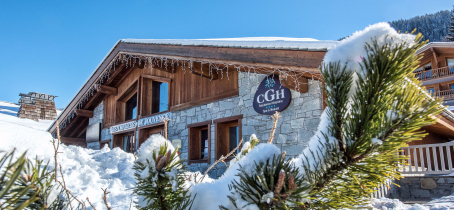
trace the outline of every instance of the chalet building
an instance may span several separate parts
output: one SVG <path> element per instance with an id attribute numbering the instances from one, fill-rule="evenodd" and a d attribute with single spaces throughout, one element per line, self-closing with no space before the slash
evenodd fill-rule
<path id="1" fill-rule="evenodd" d="M 164 134 L 164 118 L 169 118 L 168 139 L 181 148 L 181 156 L 187 158 L 189 169 L 203 171 L 217 159 L 235 148 L 241 139 L 248 140 L 253 133 L 263 141 L 268 141 L 273 122 L 270 116 L 276 111 L 280 111 L 282 116 L 277 125 L 274 143 L 287 152 L 287 156 L 292 157 L 298 154 L 307 146 L 309 139 L 317 129 L 323 107 L 323 96 L 318 68 L 327 50 L 335 45 L 338 41 L 320 41 L 309 39 L 268 38 L 242 38 L 238 39 L 194 40 L 120 40 L 107 55 L 74 98 L 57 119 L 63 143 L 85 146 L 96 149 L 107 145 L 113 148 L 118 147 L 128 152 L 135 152 L 151 134 Z M 225 164 L 218 164 L 217 168 L 209 172 L 215 177 L 221 175 L 225 169 Z M 56 136 L 57 124 L 55 123 L 47 130 Z"/>

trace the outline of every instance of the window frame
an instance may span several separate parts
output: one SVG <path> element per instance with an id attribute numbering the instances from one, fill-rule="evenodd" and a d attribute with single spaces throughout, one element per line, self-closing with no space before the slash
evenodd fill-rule
<path id="1" fill-rule="evenodd" d="M 161 114 L 164 113 L 169 112 L 171 104 L 170 105 L 171 99 L 171 83 L 172 79 L 163 77 L 141 74 L 140 77 L 140 97 L 139 95 L 140 110 L 138 111 L 139 117 L 139 118 L 143 118 Z M 169 84 L 168 85 L 168 98 L 167 96 L 168 102 L 168 109 L 165 111 L 149 114 L 144 114 L 145 110 L 144 110 L 145 105 L 144 104 L 146 99 L 144 93 L 144 79 L 151 79 L 149 80 L 165 83 Z"/>
<path id="2" fill-rule="evenodd" d="M 447 57 L 445 58 L 446 62 L 446 67 L 450 66 L 449 65 L 448 61 L 449 59 L 454 60 L 454 57 Z M 454 66 L 454 65 L 453 64 L 453 66 Z"/>
<path id="3" fill-rule="evenodd" d="M 140 100 L 138 92 L 139 92 L 139 80 L 137 79 L 129 85 L 127 89 L 120 94 L 119 93 L 120 96 L 116 99 L 115 110 L 115 125 L 118 124 L 136 120 L 140 119 L 139 118 L 139 114 L 138 110 L 135 118 L 128 120 L 126 120 L 126 104 L 133 96 L 137 94 L 137 110 L 141 109 L 140 108 L 139 100 Z"/>
<path id="4" fill-rule="evenodd" d="M 203 122 L 195 123 L 187 125 L 188 133 L 188 151 L 187 162 L 189 166 L 192 163 L 205 163 L 210 164 L 211 154 L 211 130 L 212 120 L 208 120 Z M 208 151 L 207 155 L 207 159 L 195 159 L 192 157 L 196 154 L 193 154 L 194 150 L 198 150 L 193 148 L 200 148 L 200 145 L 196 142 L 200 140 L 200 132 L 205 129 L 206 127 L 208 131 L 208 145 L 207 149 Z M 197 136 L 197 139 L 194 139 L 193 136 Z M 196 141 L 195 145 L 193 142 Z M 200 150 L 199 153 L 201 152 Z"/>
<path id="5" fill-rule="evenodd" d="M 232 124 L 236 122 L 238 127 L 238 138 L 240 142 L 242 138 L 242 123 L 243 115 L 235 115 L 237 116 L 233 116 L 219 119 L 213 120 L 213 124 L 215 124 L 215 156 L 214 154 L 215 159 L 219 159 L 221 155 L 225 155 L 220 153 L 220 148 L 220 138 L 219 138 L 221 126 Z M 226 161 L 230 161 L 234 157 L 230 157 L 225 160 Z M 238 149 L 241 151 L 242 145 L 242 143 Z M 226 139 L 229 140 L 228 136 Z"/>

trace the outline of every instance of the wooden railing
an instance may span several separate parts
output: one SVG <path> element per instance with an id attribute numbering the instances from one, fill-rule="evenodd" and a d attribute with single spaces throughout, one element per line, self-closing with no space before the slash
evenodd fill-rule
<path id="1" fill-rule="evenodd" d="M 454 89 L 449 89 L 451 90 L 444 90 L 431 93 L 432 95 L 433 96 L 442 98 L 443 96 L 444 100 L 447 100 L 454 99 Z"/>
<path id="2" fill-rule="evenodd" d="M 418 78 L 418 80 L 423 81 L 439 78 L 449 76 L 454 75 L 454 65 L 450 66 L 434 69 L 415 72 L 415 78 Z"/>
<path id="3" fill-rule="evenodd" d="M 416 175 L 429 174 L 449 174 L 454 172 L 453 160 L 454 146 L 454 142 L 447 142 L 449 143 L 432 144 L 418 145 L 414 145 L 407 147 L 401 148 L 400 155 L 404 155 L 409 156 L 409 159 L 404 163 L 399 166 L 399 171 L 403 174 L 412 174 Z"/>

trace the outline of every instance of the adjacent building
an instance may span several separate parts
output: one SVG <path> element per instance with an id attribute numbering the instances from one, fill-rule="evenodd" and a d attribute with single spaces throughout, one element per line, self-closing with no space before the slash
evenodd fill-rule
<path id="1" fill-rule="evenodd" d="M 33 92 L 29 92 L 28 94 L 20 93 L 21 98 L 19 100 L 20 107 L 17 115 L 20 118 L 31 119 L 37 121 L 40 119 L 43 120 L 52 120 L 56 119 L 57 115 L 56 109 L 55 105 L 54 100 L 56 96 L 45 94 Z"/>

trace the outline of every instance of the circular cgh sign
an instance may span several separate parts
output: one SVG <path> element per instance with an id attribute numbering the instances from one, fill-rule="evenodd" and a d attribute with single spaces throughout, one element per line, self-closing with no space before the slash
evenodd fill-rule
<path id="1" fill-rule="evenodd" d="M 290 103 L 291 99 L 291 95 L 290 90 L 282 85 L 279 79 L 279 75 L 270 75 L 265 77 L 263 81 L 259 85 L 254 97 L 253 105 L 254 109 L 257 113 L 267 115 L 273 115 L 276 111 L 280 112 L 286 109 Z"/>

